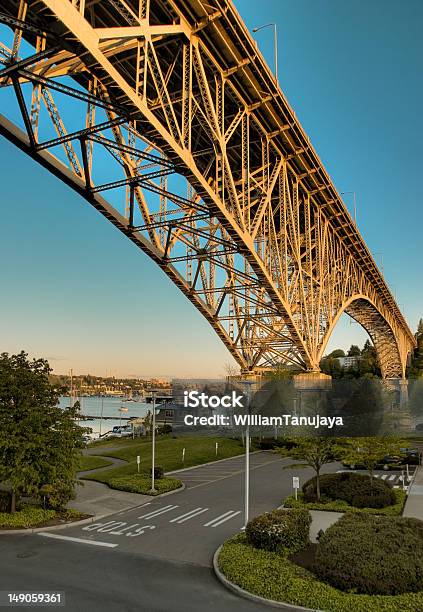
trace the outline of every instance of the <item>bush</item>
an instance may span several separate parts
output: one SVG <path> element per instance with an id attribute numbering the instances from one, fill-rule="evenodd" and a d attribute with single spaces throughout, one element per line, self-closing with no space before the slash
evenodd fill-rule
<path id="1" fill-rule="evenodd" d="M 394 595 L 409 592 L 417 592 L 423 590 L 423 522 L 413 518 L 391 518 L 354 513 L 348 513 L 326 531 L 320 539 L 313 568 L 314 573 L 324 581 L 343 591 L 367 594 Z"/>
<path id="2" fill-rule="evenodd" d="M 39 526 L 44 524 L 55 517 L 57 513 L 53 510 L 45 510 L 39 507 L 37 507 L 26 505 L 21 510 L 11 514 L 9 513 L 0 513 L 0 528 L 9 529 L 30 528 Z"/>
<path id="3" fill-rule="evenodd" d="M 74 487 L 69 481 L 57 481 L 53 483 L 45 485 L 41 488 L 40 493 L 48 508 L 60 511 L 65 509 L 67 504 L 70 500 L 75 498 Z"/>
<path id="4" fill-rule="evenodd" d="M 332 474 L 325 474 L 320 477 L 320 489 L 322 501 L 327 500 L 342 500 L 353 506 L 359 507 L 380 508 L 395 504 L 396 500 L 395 493 L 390 484 L 385 481 L 374 478 L 371 483 L 369 475 L 358 474 L 351 472 L 343 472 Z M 316 483 L 316 477 L 314 477 L 304 484 L 302 488 L 305 502 L 317 502 Z"/>
<path id="5" fill-rule="evenodd" d="M 308 510 L 302 509 L 293 509 L 291 510 L 275 510 L 271 512 L 265 513 L 255 518 L 248 523 L 246 529 L 246 535 L 248 543 L 257 548 L 281 553 L 296 552 L 307 546 L 309 542 L 309 532 L 311 521 L 311 516 Z"/>
<path id="6" fill-rule="evenodd" d="M 158 480 L 163 478 L 164 476 L 164 468 L 161 466 L 155 466 L 154 471 L 154 476 L 155 480 Z"/>
<path id="7" fill-rule="evenodd" d="M 0 513 L 6 513 L 10 512 L 11 508 L 11 493 L 8 491 L 0 490 Z"/>
<path id="8" fill-rule="evenodd" d="M 284 501 L 284 508 L 306 508 L 309 510 L 315 510 L 339 512 L 362 512 L 376 515 L 393 516 L 401 516 L 406 498 L 406 492 L 400 489 L 395 489 L 394 494 L 396 499 L 395 504 L 380 508 L 370 507 L 359 507 L 353 506 L 342 500 L 333 500 L 325 498 L 320 502 L 305 502 L 303 493 L 299 493 L 297 501 L 293 495 L 288 497 Z"/>
<path id="9" fill-rule="evenodd" d="M 168 424 L 164 424 L 163 426 L 158 428 L 158 434 L 160 435 L 164 435 L 172 433 L 172 426 Z"/>
<path id="10" fill-rule="evenodd" d="M 110 479 L 108 483 L 111 488 L 135 493 L 151 495 L 151 486 L 152 484 L 151 477 L 145 474 L 130 475 L 118 477 Z M 162 478 L 155 481 L 156 495 L 174 490 L 179 488 L 182 486 L 182 482 L 175 478 Z"/>
<path id="11" fill-rule="evenodd" d="M 231 582 L 256 595 L 280 602 L 287 602 L 296 608 L 300 606 L 330 612 L 415 612 L 423 610 L 423 592 L 402 594 L 393 596 L 356 594 L 343 592 L 318 579 L 314 574 L 295 564 L 286 557 L 273 552 L 258 550 L 246 543 L 245 534 L 229 539 L 224 545 L 219 555 L 218 561 L 219 569 Z"/>

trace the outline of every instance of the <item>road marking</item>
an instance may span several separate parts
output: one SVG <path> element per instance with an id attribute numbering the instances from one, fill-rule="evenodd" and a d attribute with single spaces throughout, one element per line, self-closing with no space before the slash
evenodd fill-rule
<path id="1" fill-rule="evenodd" d="M 163 508 L 159 508 L 154 511 L 151 512 L 141 516 L 137 517 L 138 519 L 147 518 L 152 518 L 168 512 L 179 507 L 178 505 L 168 505 Z"/>
<path id="2" fill-rule="evenodd" d="M 173 519 L 168 522 L 172 523 L 175 522 L 179 524 L 189 520 L 194 517 L 203 513 L 209 510 L 209 508 L 202 508 L 200 507 L 193 510 Z"/>
<path id="3" fill-rule="evenodd" d="M 203 525 L 203 526 L 207 527 L 212 525 L 214 522 L 218 521 L 223 518 L 231 514 L 232 514 L 233 511 L 229 511 L 211 520 L 207 523 Z"/>
<path id="4" fill-rule="evenodd" d="M 396 475 L 392 475 L 390 476 L 389 477 L 390 482 L 391 481 L 395 479 L 396 477 Z"/>
<path id="5" fill-rule="evenodd" d="M 214 523 L 212 520 L 212 524 L 210 526 L 210 522 L 203 526 L 207 526 L 216 527 L 229 520 L 233 518 L 241 513 L 241 511 L 230 511 L 229 516 L 223 517 L 225 518 L 217 517 L 218 518 L 214 520 Z M 220 518 L 222 520 L 217 520 Z"/>
<path id="6" fill-rule="evenodd" d="M 39 533 L 40 536 L 45 537 L 75 542 L 93 545 L 97 546 L 108 547 L 113 548 L 118 546 L 118 544 L 111 543 L 92 540 L 88 540 L 80 538 L 73 537 L 47 533 Z"/>
<path id="7" fill-rule="evenodd" d="M 386 480 L 387 476 L 387 474 L 385 474 L 381 476 L 382 481 L 383 480 Z"/>

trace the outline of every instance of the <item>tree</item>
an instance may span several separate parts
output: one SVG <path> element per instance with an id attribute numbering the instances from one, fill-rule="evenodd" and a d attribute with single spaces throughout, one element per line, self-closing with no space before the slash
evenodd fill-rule
<path id="1" fill-rule="evenodd" d="M 335 349 L 335 350 L 331 352 L 328 356 L 328 357 L 335 358 L 345 357 L 345 353 L 344 350 L 340 349 Z"/>
<path id="2" fill-rule="evenodd" d="M 363 465 L 369 473 L 371 485 L 373 484 L 373 477 L 376 466 L 382 462 L 386 456 L 399 454 L 401 448 L 405 443 L 397 439 L 377 437 L 364 437 L 360 438 L 353 438 L 345 439 L 345 444 L 344 448 L 341 452 L 342 459 L 348 464 L 353 465 Z"/>
<path id="3" fill-rule="evenodd" d="M 420 319 L 417 332 L 415 335 L 417 346 L 412 353 L 411 362 L 409 370 L 409 377 L 414 378 L 419 378 L 423 377 L 423 319 Z"/>
<path id="4" fill-rule="evenodd" d="M 311 467 L 314 471 L 316 475 L 316 492 L 317 500 L 320 501 L 320 473 L 323 466 L 336 460 L 339 452 L 338 447 L 338 440 L 334 438 L 318 437 L 313 438 L 299 438 L 294 439 L 295 445 L 290 450 L 283 448 L 277 451 L 283 456 L 301 460 L 301 463 L 284 466 L 284 469 L 300 468 Z"/>
<path id="5" fill-rule="evenodd" d="M 45 485 L 51 485 L 53 503 L 58 507 L 63 507 L 73 494 L 80 449 L 83 445 L 82 436 L 85 430 L 76 424 L 76 413 L 74 408 L 61 409 L 58 405 L 58 392 L 48 383 L 51 370 L 47 361 L 43 359 L 34 359 L 30 361 L 24 351 L 16 355 L 0 354 L 0 481 L 6 484 L 11 490 L 11 512 L 16 511 L 16 498 L 23 493 L 37 496 Z"/>
<path id="6" fill-rule="evenodd" d="M 359 347 L 356 345 L 351 345 L 350 349 L 348 351 L 347 355 L 351 357 L 356 356 L 358 356 L 357 357 L 361 355 L 361 351 Z"/>

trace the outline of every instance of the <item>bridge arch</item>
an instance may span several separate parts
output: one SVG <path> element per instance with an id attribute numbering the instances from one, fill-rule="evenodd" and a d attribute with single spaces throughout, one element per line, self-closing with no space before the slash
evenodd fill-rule
<path id="1" fill-rule="evenodd" d="M 356 294 L 348 299 L 339 310 L 331 322 L 326 331 L 319 353 L 319 362 L 322 357 L 328 342 L 342 314 L 346 313 L 358 323 L 359 323 L 368 334 L 376 350 L 383 378 L 405 378 L 405 371 L 408 353 L 408 349 L 402 347 L 401 339 L 396 335 L 395 331 L 391 325 L 381 313 L 371 298 L 362 294 Z"/>

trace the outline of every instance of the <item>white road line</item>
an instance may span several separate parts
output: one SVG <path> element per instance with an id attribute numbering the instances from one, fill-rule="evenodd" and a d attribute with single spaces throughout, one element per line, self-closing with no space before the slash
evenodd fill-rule
<path id="1" fill-rule="evenodd" d="M 178 505 L 169 505 L 162 508 L 160 508 L 156 510 L 141 516 L 137 517 L 139 519 L 148 518 L 152 518 L 168 512 L 175 509 L 179 507 Z"/>
<path id="2" fill-rule="evenodd" d="M 224 518 L 218 522 L 211 525 L 212 528 L 216 527 L 240 514 L 242 512 L 240 511 L 233 511 L 232 514 Z"/>
<path id="3" fill-rule="evenodd" d="M 396 477 L 396 475 L 392 475 L 388 477 L 390 478 L 389 479 L 390 481 L 395 479 Z"/>
<path id="4" fill-rule="evenodd" d="M 63 540 L 87 544 L 98 546 L 107 547 L 113 548 L 118 546 L 118 544 L 111 543 L 92 540 L 88 540 L 80 538 L 59 535 L 55 534 L 47 533 L 40 533 L 37 535 L 44 537 Z"/>
<path id="5" fill-rule="evenodd" d="M 224 517 L 225 517 L 228 515 L 232 514 L 233 511 L 229 511 L 213 519 L 207 523 L 202 526 L 206 527 L 210 526 L 216 521 L 218 521 Z"/>
<path id="6" fill-rule="evenodd" d="M 209 510 L 209 508 L 202 508 L 200 507 L 169 521 L 170 523 L 175 522 L 179 524 L 189 520 L 194 517 L 203 513 Z"/>
<path id="7" fill-rule="evenodd" d="M 380 475 L 378 474 L 374 474 L 375 479 L 376 478 L 380 478 Z"/>
<path id="8" fill-rule="evenodd" d="M 387 476 L 387 474 L 385 474 L 381 476 L 382 481 L 383 480 L 386 480 Z"/>

